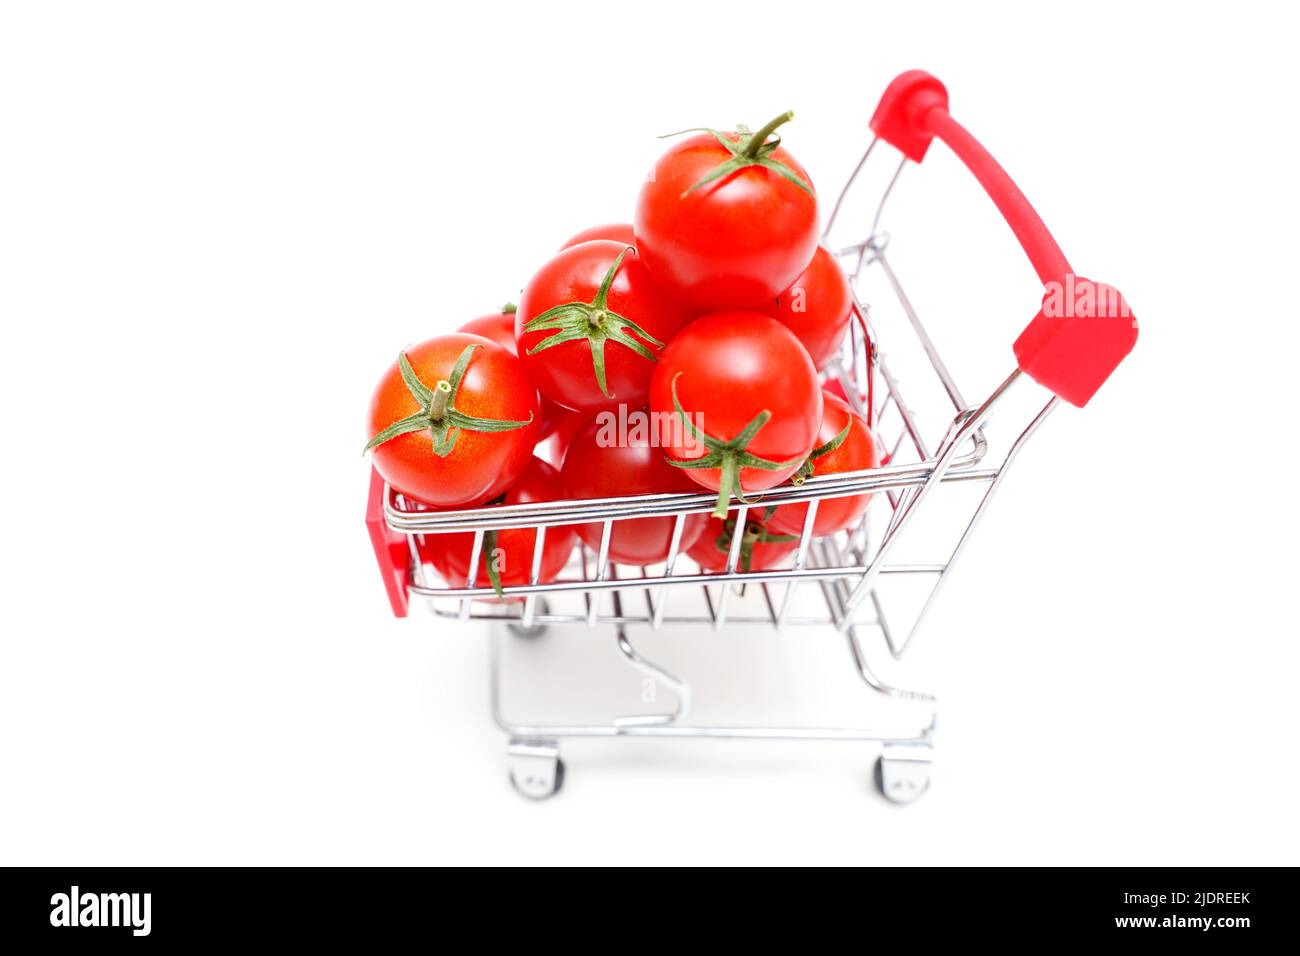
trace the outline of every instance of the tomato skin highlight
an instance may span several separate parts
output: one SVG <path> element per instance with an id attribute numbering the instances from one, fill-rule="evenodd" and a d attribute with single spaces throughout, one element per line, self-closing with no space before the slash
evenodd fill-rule
<path id="1" fill-rule="evenodd" d="M 808 352 L 818 370 L 824 369 L 839 351 L 851 318 L 853 306 L 852 293 L 845 275 L 832 254 L 819 244 L 809 265 L 791 285 L 777 297 L 772 315 L 795 334 Z"/>
<path id="2" fill-rule="evenodd" d="M 474 533 L 425 534 L 422 555 L 431 562 L 450 587 L 466 587 L 472 554 Z M 534 528 L 501 529 L 495 533 L 499 575 L 502 586 L 516 586 L 530 583 L 533 557 L 537 532 Z M 557 470 L 539 458 L 533 457 L 517 481 L 506 491 L 503 504 L 509 505 L 561 500 L 566 497 Z M 547 528 L 540 570 L 539 584 L 554 581 L 566 564 L 576 543 L 577 535 L 574 526 L 552 526 Z M 489 587 L 487 540 L 480 557 L 475 580 L 475 587 Z M 485 514 L 490 514 L 491 507 L 483 509 Z"/>
<path id="3" fill-rule="evenodd" d="M 687 553 L 703 570 L 724 572 L 729 554 L 729 543 L 735 518 L 734 513 L 725 520 L 710 516 L 706 525 L 694 544 Z M 754 542 L 749 550 L 749 571 L 769 570 L 777 567 L 797 549 L 798 539 L 790 541 Z M 757 528 L 768 533 L 772 533 L 751 510 L 746 522 L 747 528 Z M 739 556 L 736 570 L 744 570 Z"/>
<path id="4" fill-rule="evenodd" d="M 660 450 L 643 437 L 628 434 L 622 443 L 602 443 L 604 426 L 599 415 L 583 422 L 572 437 L 561 472 L 561 479 L 568 496 L 574 498 L 606 498 L 630 495 L 676 492 L 698 492 L 698 486 L 681 471 L 667 464 Z M 676 517 L 665 516 L 620 520 L 612 525 L 608 551 L 610 560 L 620 564 L 643 566 L 661 562 L 667 559 Z M 684 552 L 703 531 L 706 516 L 702 514 L 685 515 L 679 552 Z M 578 526 L 578 534 L 598 555 L 604 523 L 594 522 Z"/>
<path id="5" fill-rule="evenodd" d="M 516 338 L 514 332 L 514 311 L 481 316 L 462 325 L 459 331 L 484 337 L 492 341 L 513 354 L 518 354 Z M 541 422 L 538 440 L 544 440 L 555 432 L 567 410 L 541 395 Z"/>
<path id="6" fill-rule="evenodd" d="M 570 238 L 560 247 L 560 251 L 591 240 L 606 240 L 615 241 L 624 246 L 631 245 L 635 246 L 635 237 L 633 228 L 630 223 L 607 223 L 601 225 L 590 227 L 576 234 Z"/>
<path id="7" fill-rule="evenodd" d="M 493 498 L 524 473 L 540 431 L 539 397 L 518 357 L 478 334 L 453 333 L 430 339 L 404 350 L 417 377 L 429 387 L 448 378 L 463 350 L 470 345 L 476 345 L 455 399 L 455 408 L 469 416 L 514 421 L 533 420 L 527 425 L 505 432 L 457 431 L 455 445 L 445 458 L 435 454 L 430 430 L 402 434 L 372 449 L 374 468 L 396 491 L 433 507 L 469 507 Z M 397 421 L 420 411 L 420 406 L 403 381 L 396 361 L 384 374 L 372 397 L 368 415 L 368 435 L 373 436 Z"/>
<path id="8" fill-rule="evenodd" d="M 742 490 L 757 491 L 777 486 L 794 474 L 814 446 L 823 411 L 823 395 L 813 363 L 793 333 L 771 317 L 753 312 L 723 312 L 707 315 L 691 323 L 675 337 L 661 355 L 651 382 L 650 409 L 657 420 L 678 419 L 674 427 L 662 429 L 663 452 L 670 459 L 687 461 L 706 457 L 707 448 L 682 427 L 676 414 L 671 390 L 675 379 L 682 408 L 704 433 L 716 439 L 732 440 L 763 411 L 771 412 L 771 419 L 755 434 L 746 451 L 773 462 L 790 462 L 772 471 L 747 466 L 738 470 Z M 719 468 L 682 469 L 693 481 L 712 490 L 720 490 L 722 476 Z"/>
<path id="9" fill-rule="evenodd" d="M 833 441 L 848 424 L 849 431 L 841 445 L 812 461 L 813 475 L 835 474 L 876 468 L 880 462 L 877 444 L 865 420 L 854 411 L 848 403 L 827 391 L 824 395 L 824 412 L 816 443 L 820 446 Z M 872 497 L 871 493 L 820 499 L 812 533 L 816 537 L 831 534 L 852 526 L 864 513 Z M 778 506 L 766 524 L 771 531 L 786 534 L 801 534 L 808 507 L 806 501 Z"/>
<path id="10" fill-rule="evenodd" d="M 700 133 L 679 141 L 660 157 L 639 196 L 634 219 L 636 245 L 654 277 L 675 297 L 700 310 L 767 309 L 808 266 L 818 242 L 816 199 L 769 168 L 751 165 L 684 195 L 692 186 L 732 156 L 710 133 Z M 782 146 L 771 157 L 782 162 L 811 185 L 806 172 Z"/>
<path id="11" fill-rule="evenodd" d="M 633 322 L 662 343 L 667 342 L 690 317 L 685 307 L 665 295 L 649 274 L 636 252 L 625 245 L 607 240 L 591 240 L 561 251 L 537 271 L 524 289 L 515 318 L 515 330 L 519 353 L 532 380 L 544 396 L 568 409 L 589 413 L 623 404 L 636 408 L 644 405 L 655 363 L 615 340 L 604 342 L 604 357 L 608 395 L 601 392 L 593 365 L 592 349 L 587 339 L 581 338 L 537 350 L 555 332 L 548 330 L 524 331 L 530 321 L 550 309 L 568 303 L 590 303 L 595 298 L 605 276 L 621 254 L 627 251 L 608 291 L 607 310 Z M 660 347 L 629 331 L 629 335 L 656 355 Z"/>
<path id="12" fill-rule="evenodd" d="M 562 409 L 554 405 L 558 413 L 552 432 L 536 447 L 535 453 L 558 469 L 562 469 L 572 438 L 578 429 L 587 419 L 583 414 Z M 544 406 L 547 400 L 543 400 Z"/>

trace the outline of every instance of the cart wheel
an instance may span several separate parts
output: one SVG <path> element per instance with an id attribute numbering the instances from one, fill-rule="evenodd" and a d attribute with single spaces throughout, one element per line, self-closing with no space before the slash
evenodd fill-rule
<path id="1" fill-rule="evenodd" d="M 507 623 L 507 630 L 516 637 L 531 639 L 539 638 L 547 631 L 548 626 L 544 624 L 534 624 L 529 627 L 525 627 L 521 624 L 515 623 Z M 544 598 L 539 598 L 537 602 L 536 613 L 540 615 L 549 614 L 549 606 Z"/>
<path id="2" fill-rule="evenodd" d="M 875 785 L 887 800 L 899 804 L 909 804 L 920 798 L 928 789 L 930 782 L 930 772 L 933 759 L 933 747 L 927 742 L 906 742 L 902 743 L 886 743 L 875 763 L 873 773 Z"/>
<path id="3" fill-rule="evenodd" d="M 526 776 L 522 783 L 513 770 L 509 773 L 509 778 L 512 785 L 522 796 L 532 800 L 544 800 L 557 794 L 562 787 L 565 773 L 565 765 L 562 760 L 557 760 L 550 778 L 544 778 L 532 775 Z"/>
<path id="4" fill-rule="evenodd" d="M 553 741 L 532 741 L 512 740 L 508 748 L 509 778 L 512 785 L 521 795 L 533 800 L 543 800 L 555 795 L 562 788 L 565 772 L 565 766 L 559 755 L 557 744 Z"/>

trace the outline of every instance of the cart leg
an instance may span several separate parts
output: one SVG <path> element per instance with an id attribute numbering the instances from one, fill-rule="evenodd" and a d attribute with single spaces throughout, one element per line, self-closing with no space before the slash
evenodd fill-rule
<path id="1" fill-rule="evenodd" d="M 548 625 L 535 623 L 527 627 L 520 623 L 511 622 L 506 624 L 507 630 L 518 638 L 540 638 L 548 629 Z M 543 615 L 549 614 L 549 606 L 544 597 L 537 600 L 537 613 Z"/>
<path id="2" fill-rule="evenodd" d="M 933 745 L 928 739 L 919 741 L 885 742 L 875 768 L 875 783 L 885 797 L 894 803 L 903 804 L 912 803 L 925 793 L 929 787 L 931 766 L 933 761 Z"/>
<path id="3" fill-rule="evenodd" d="M 518 792 L 529 799 L 540 800 L 553 796 L 561 789 L 564 777 L 564 764 L 560 758 L 558 745 L 555 740 L 527 740 L 512 738 L 507 749 L 510 781 Z"/>

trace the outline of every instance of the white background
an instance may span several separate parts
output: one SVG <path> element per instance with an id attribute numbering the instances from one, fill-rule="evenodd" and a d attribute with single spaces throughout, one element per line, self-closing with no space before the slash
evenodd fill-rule
<path id="1" fill-rule="evenodd" d="M 297 862 L 1297 863 L 1294 413 L 1296 190 L 1294 29 L 1273 6 L 883 4 L 306 4 L 6 4 L 0 23 L 0 409 L 4 415 L 0 545 L 0 862 L 55 864 Z M 899 70 L 926 68 L 948 83 L 953 110 L 1015 174 L 1081 272 L 1122 288 L 1143 324 L 1137 350 L 1086 410 L 1061 409 L 1026 452 L 934 617 L 921 662 L 943 699 L 935 786 L 917 806 L 895 809 L 869 791 L 870 749 L 847 746 L 610 743 L 566 749 L 570 778 L 560 799 L 528 804 L 505 784 L 503 740 L 487 719 L 484 631 L 390 618 L 363 530 L 363 410 L 374 381 L 398 349 L 507 301 L 563 237 L 595 222 L 626 218 L 663 132 L 703 124 L 728 127 L 796 108 L 785 140 L 830 198 L 863 148 L 875 99 Z M 1011 366 L 1010 342 L 1036 309 L 1037 288 L 1010 235 L 952 158 L 939 148 L 903 178 L 888 221 L 921 308 L 971 396 L 983 393 Z M 755 677 L 759 698 L 782 682 L 740 634 L 693 639 L 737 698 Z M 820 671 L 791 651 L 821 639 L 791 635 L 782 644 L 805 702 L 847 673 L 841 647 Z M 538 665 L 536 686 L 567 672 Z"/>

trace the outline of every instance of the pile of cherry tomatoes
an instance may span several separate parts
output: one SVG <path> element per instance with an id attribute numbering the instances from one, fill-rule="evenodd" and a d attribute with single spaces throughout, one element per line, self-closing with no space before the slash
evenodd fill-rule
<path id="1" fill-rule="evenodd" d="M 747 494 L 816 475 L 875 468 L 880 459 L 870 427 L 841 396 L 823 389 L 819 374 L 838 353 L 853 311 L 852 293 L 836 260 L 818 241 L 818 203 L 810 178 L 775 134 L 794 115 L 786 112 L 757 131 L 692 130 L 660 157 L 640 192 L 633 223 L 598 226 L 574 236 L 528 280 L 519 303 L 407 349 L 384 375 L 371 400 L 368 435 L 375 468 L 396 491 L 428 508 L 445 509 L 710 489 L 719 495 L 714 513 L 687 516 L 680 545 L 704 569 L 722 570 L 737 530 L 727 508 Z M 754 510 L 741 533 L 740 568 L 757 570 L 776 566 L 796 548 L 808 506 L 802 503 Z M 527 583 L 533 574 L 534 529 L 491 532 L 474 578 L 500 587 Z M 668 556 L 675 517 L 617 520 L 608 541 L 609 560 L 637 567 L 662 562 Z M 425 556 L 452 586 L 466 586 L 474 539 L 472 533 L 425 535 Z M 579 539 L 598 549 L 602 524 L 549 528 L 544 543 L 539 580 L 549 583 L 562 571 Z M 868 494 L 822 500 L 812 534 L 828 535 L 852 525 L 868 506 Z M 558 467 L 538 455 L 546 442 Z"/>

